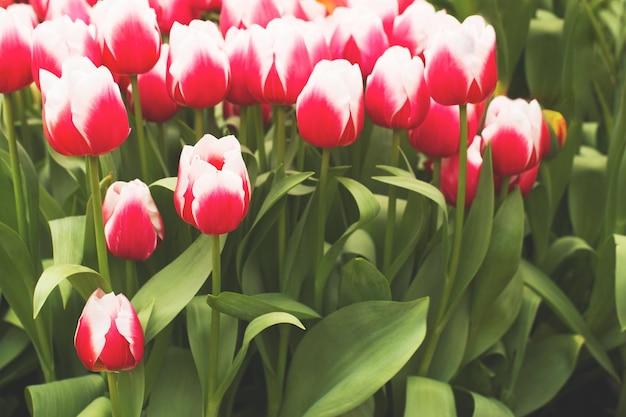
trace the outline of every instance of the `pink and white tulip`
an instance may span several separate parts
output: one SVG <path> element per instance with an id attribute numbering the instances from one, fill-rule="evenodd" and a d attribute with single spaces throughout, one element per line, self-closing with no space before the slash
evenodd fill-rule
<path id="1" fill-rule="evenodd" d="M 483 161 L 481 152 L 482 142 L 481 136 L 476 136 L 468 147 L 467 154 L 466 188 L 465 197 L 465 207 L 468 208 L 472 204 L 477 192 L 479 179 Z M 454 206 L 456 205 L 457 195 L 459 164 L 459 155 L 448 158 L 443 158 L 441 162 L 441 171 L 440 188 L 448 204 Z"/>
<path id="2" fill-rule="evenodd" d="M 242 29 L 249 28 L 255 24 L 265 28 L 273 19 L 283 16 L 273 0 L 223 0 L 220 16 L 219 26 L 223 36 L 225 36 L 228 30 L 232 27 Z"/>
<path id="3" fill-rule="evenodd" d="M 235 230 L 247 214 L 250 198 L 250 183 L 246 167 L 242 157 L 240 144 L 235 137 L 231 135 L 218 139 L 208 133 L 197 142 L 195 146 L 185 146 L 181 152 L 177 182 L 174 194 L 174 201 L 176 210 L 183 220 L 199 229 L 203 234 L 216 235 L 227 233 Z"/>
<path id="4" fill-rule="evenodd" d="M 87 301 L 78 322 L 74 339 L 75 348 L 79 358 L 86 368 L 94 372 L 108 371 L 113 372 L 133 369 L 141 362 L 144 352 L 144 336 L 142 328 L 136 313 L 132 305 L 124 294 L 105 293 L 99 288 L 92 293 Z"/>
<path id="5" fill-rule="evenodd" d="M 30 0 L 30 4 L 32 4 L 37 16 L 41 21 L 52 20 L 59 18 L 63 16 L 68 16 L 72 21 L 81 20 L 88 24 L 90 21 L 90 15 L 92 7 L 98 1 L 96 0 Z"/>
<path id="6" fill-rule="evenodd" d="M 240 29 L 233 27 L 228 30 L 225 39 L 225 50 L 230 64 L 231 74 L 231 87 L 227 94 L 226 99 L 238 105 L 251 105 L 259 103 L 251 94 L 248 88 L 247 79 L 249 74 L 247 69 L 249 53 L 250 33 L 249 29 Z"/>
<path id="7" fill-rule="evenodd" d="M 104 65 L 97 68 L 87 57 L 71 57 L 62 63 L 62 75 L 59 77 L 46 70 L 41 70 L 40 77 L 43 104 L 42 109 L 43 130 L 46 138 L 54 150 L 64 155 L 73 156 L 98 155 L 107 153 L 120 146 L 126 139 L 130 131 L 127 113 L 118 88 L 109 70 Z"/>
<path id="8" fill-rule="evenodd" d="M 445 10 L 437 12 L 432 4 L 424 0 L 419 0 L 412 4 L 401 14 L 395 18 L 389 41 L 391 45 L 399 45 L 408 48 L 414 56 L 419 56 L 423 58 L 423 53 L 429 42 L 430 35 L 436 27 L 436 21 L 442 14 L 446 14 Z"/>
<path id="9" fill-rule="evenodd" d="M 21 89 L 32 83 L 31 64 L 31 52 L 32 44 L 33 24 L 26 14 L 20 11 L 21 5 L 12 5 L 5 9 L 0 7 L 0 75 L 0 94 L 10 93 Z"/>

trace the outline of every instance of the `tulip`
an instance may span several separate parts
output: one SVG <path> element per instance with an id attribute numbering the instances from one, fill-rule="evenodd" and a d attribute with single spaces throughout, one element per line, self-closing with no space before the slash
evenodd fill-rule
<path id="1" fill-rule="evenodd" d="M 218 139 L 208 133 L 198 141 L 195 146 L 185 146 L 181 152 L 178 175 L 174 196 L 176 210 L 183 220 L 199 229 L 203 233 L 211 235 L 218 235 L 235 230 L 247 213 L 250 199 L 250 183 L 246 167 L 242 157 L 240 145 L 236 138 L 231 135 Z"/>
<path id="2" fill-rule="evenodd" d="M 71 57 L 62 63 L 62 76 L 58 77 L 47 70 L 41 70 L 40 77 L 43 104 L 42 109 L 43 131 L 52 148 L 63 155 L 74 156 L 99 155 L 107 153 L 120 146 L 127 137 L 130 131 L 127 113 L 118 88 L 109 70 L 102 66 L 97 68 L 87 57 Z"/>
<path id="3" fill-rule="evenodd" d="M 310 144 L 324 148 L 330 148 L 349 145 L 356 141 L 362 130 L 364 121 L 364 106 L 362 78 L 358 65 L 352 64 L 346 60 L 323 60 L 317 64 L 296 103 L 296 117 L 301 137 Z"/>
<path id="4" fill-rule="evenodd" d="M 476 195 L 480 173 L 482 167 L 483 159 L 481 153 L 482 139 L 477 135 L 469 146 L 467 152 L 467 168 L 466 179 L 465 202 L 465 208 L 468 208 L 472 203 Z M 443 158 L 441 162 L 441 182 L 440 184 L 441 190 L 448 204 L 452 205 L 456 205 L 459 167 L 459 155 L 448 158 Z"/>
<path id="5" fill-rule="evenodd" d="M 109 252 L 120 258 L 144 261 L 150 257 L 164 236 L 164 228 L 162 218 L 146 184 L 138 179 L 129 182 L 115 181 L 108 189 L 103 204 L 103 216 L 106 241 Z"/>
<path id="6" fill-rule="evenodd" d="M 59 18 L 63 16 L 68 16 L 72 21 L 81 20 L 88 24 L 90 21 L 90 14 L 92 7 L 96 2 L 98 0 L 30 0 L 31 3 L 37 16 L 41 21 L 52 20 Z"/>
<path id="7" fill-rule="evenodd" d="M 170 33 L 170 47 L 167 64 L 166 82 L 168 91 L 173 100 L 181 105 L 196 108 L 204 108 L 214 106 L 223 100 L 230 87 L 230 66 L 226 52 L 223 39 L 216 25 L 211 21 L 194 20 L 187 26 L 175 22 Z"/>
<path id="8" fill-rule="evenodd" d="M 275 19 L 264 28 L 254 24 L 250 29 L 250 41 L 247 85 L 250 93 L 257 101 L 278 105 L 290 105 L 295 103 L 312 70 L 311 59 L 303 36 L 298 25 L 291 19 Z"/>
<path id="9" fill-rule="evenodd" d="M 395 46 L 388 49 L 377 61 L 372 72 L 368 77 L 365 93 L 365 107 L 368 114 L 375 124 L 388 128 L 411 129 L 421 124 L 428 112 L 430 101 L 430 97 L 423 78 L 424 68 L 422 60 L 417 57 L 412 57 L 408 49 L 399 46 Z"/>
<path id="10" fill-rule="evenodd" d="M 390 45 L 399 45 L 408 48 L 414 56 L 419 56 L 423 58 L 423 53 L 428 44 L 430 35 L 436 27 L 435 23 L 441 14 L 446 14 L 445 10 L 437 12 L 432 4 L 424 0 L 419 0 L 407 7 L 403 13 L 395 18 L 391 34 L 389 38 Z"/>
<path id="11" fill-rule="evenodd" d="M 505 96 L 498 96 L 492 100 L 487 109 L 482 136 L 486 143 L 491 143 L 494 174 L 501 176 L 510 176 L 519 174 L 531 168 L 539 163 L 541 151 L 541 134 L 543 126 L 543 118 L 539 104 L 535 99 L 528 103 L 522 99 L 513 100 Z"/>
<path id="12" fill-rule="evenodd" d="M 144 350 L 144 336 L 142 328 L 136 313 L 131 303 L 123 294 L 105 293 L 99 288 L 92 293 L 87 301 L 79 319 L 74 339 L 75 347 L 79 358 L 86 368 L 95 372 L 106 371 L 110 372 L 134 369 L 143 358 Z"/>
<path id="13" fill-rule="evenodd" d="M 456 155 L 459 151 L 460 125 L 458 105 L 446 106 L 438 103 L 431 98 L 429 109 L 424 121 L 414 129 L 409 131 L 409 143 L 418 151 L 432 158 L 440 158 L 451 157 Z M 481 117 L 480 113 L 475 105 L 470 104 L 467 106 L 468 120 L 468 140 L 476 135 Z"/>
<path id="14" fill-rule="evenodd" d="M 445 105 L 455 105 L 483 102 L 494 92 L 497 81 L 497 67 L 495 54 L 496 46 L 495 29 L 490 25 L 486 24 L 483 18 L 476 15 L 470 16 L 461 23 L 450 15 L 442 15 L 437 21 L 438 30 L 431 35 L 429 45 L 424 54 L 426 64 L 425 77 L 432 97 L 438 102 Z"/>
<path id="15" fill-rule="evenodd" d="M 225 50 L 230 64 L 231 74 L 231 87 L 225 98 L 235 104 L 248 106 L 258 103 L 250 93 L 247 84 L 248 71 L 247 70 L 247 65 L 249 53 L 250 33 L 249 29 L 239 29 L 232 26 L 226 34 L 225 41 Z"/>
<path id="16" fill-rule="evenodd" d="M 174 22 L 177 22 L 184 25 L 188 25 L 192 20 L 200 17 L 200 13 L 193 7 L 191 0 L 149 0 L 151 6 L 155 11 L 159 28 L 162 33 L 169 33 Z"/>
<path id="17" fill-rule="evenodd" d="M 278 8 L 282 15 L 289 16 L 294 16 L 305 21 L 314 21 L 325 17 L 327 13 L 326 7 L 320 2 L 316 0 L 276 0 L 279 6 Z"/>
<path id="18" fill-rule="evenodd" d="M 169 48 L 169 44 L 163 44 L 161 50 L 161 54 L 159 60 L 155 66 L 148 72 L 138 75 L 138 87 L 141 92 L 140 96 L 140 100 L 143 118 L 149 121 L 160 123 L 164 122 L 172 118 L 179 109 L 178 104 L 172 100 L 166 87 L 166 67 Z M 132 95 L 132 88 L 130 84 L 126 84 L 127 99 L 133 108 Z"/>
<path id="19" fill-rule="evenodd" d="M 367 8 L 375 12 L 380 18 L 383 24 L 383 26 L 387 35 L 391 34 L 393 26 L 394 20 L 399 13 L 399 5 L 397 1 L 383 0 L 347 0 L 347 7 L 352 8 L 362 7 Z"/>
<path id="20" fill-rule="evenodd" d="M 550 136 L 548 145 L 544 145 L 545 141 L 544 137 L 542 136 L 542 158 L 549 156 L 553 150 L 562 149 L 565 143 L 567 135 L 567 123 L 562 114 L 557 111 L 546 109 L 542 111 L 545 123 L 548 130 L 548 135 Z M 551 140 L 554 136 L 555 141 Z M 546 133 L 542 133 L 542 135 Z"/>
<path id="21" fill-rule="evenodd" d="M 228 30 L 232 27 L 242 29 L 249 28 L 255 24 L 265 28 L 273 19 L 283 16 L 273 0 L 223 0 L 220 16 L 219 26 L 223 36 L 225 36 Z"/>
<path id="22" fill-rule="evenodd" d="M 113 73 L 118 74 L 136 75 L 149 71 L 157 62 L 161 45 L 161 38 L 155 11 L 149 5 L 148 0 L 105 0 L 99 2 L 93 7 L 92 20 L 96 28 L 96 35 L 102 51 L 103 62 Z"/>
<path id="23" fill-rule="evenodd" d="M 19 11 L 18 5 L 11 5 L 8 9 L 0 8 L 0 75 L 0 94 L 10 93 L 21 89 L 32 83 L 31 66 L 31 56 L 33 25 L 25 13 Z"/>
<path id="24" fill-rule="evenodd" d="M 534 185 L 538 172 L 540 165 L 538 164 L 528 170 L 516 175 L 509 178 L 508 192 L 510 192 L 518 186 L 522 195 L 522 196 L 526 196 L 532 189 Z M 497 193 L 501 193 L 502 178 L 498 176 L 494 177 L 495 189 Z"/>
<path id="25" fill-rule="evenodd" d="M 364 7 L 348 8 L 340 7 L 335 10 L 333 15 L 336 20 L 336 26 L 329 44 L 331 55 L 336 59 L 342 58 L 359 65 L 363 78 L 370 74 L 376 61 L 389 46 L 387 36 L 384 30 L 381 18 L 373 11 Z"/>
<path id="26" fill-rule="evenodd" d="M 331 59 L 329 47 L 324 34 L 320 26 L 316 23 L 310 21 L 306 21 L 294 18 L 293 20 L 299 27 L 307 48 L 311 62 L 311 66 L 313 67 L 320 61 L 324 59 Z M 290 19 L 289 15 L 282 19 Z"/>
<path id="27" fill-rule="evenodd" d="M 40 87 L 39 78 L 40 69 L 46 70 L 59 77 L 61 76 L 61 66 L 63 61 L 72 56 L 84 56 L 90 59 L 96 67 L 101 65 L 102 58 L 99 46 L 86 23 L 81 20 L 72 21 L 69 16 L 65 15 L 53 20 L 44 21 L 36 27 L 33 33 L 32 62 L 32 75 L 36 85 Z"/>

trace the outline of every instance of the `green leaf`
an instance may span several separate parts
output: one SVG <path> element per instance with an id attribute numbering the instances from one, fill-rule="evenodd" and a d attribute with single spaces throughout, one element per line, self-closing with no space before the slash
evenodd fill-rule
<path id="1" fill-rule="evenodd" d="M 85 215 L 81 216 L 72 216 L 53 220 L 49 222 L 53 249 L 53 258 L 55 264 L 81 264 L 83 257 L 85 230 Z"/>
<path id="2" fill-rule="evenodd" d="M 514 417 L 513 412 L 501 402 L 494 398 L 486 397 L 471 391 L 461 390 L 457 390 L 456 392 L 461 399 L 465 396 L 469 397 L 471 404 L 470 409 L 473 410 L 472 415 L 474 417 Z"/>
<path id="3" fill-rule="evenodd" d="M 571 376 L 576 366 L 579 351 L 585 340 L 580 335 L 554 335 L 544 340 L 529 345 L 515 389 L 515 415 L 522 417 L 538 409 L 552 399 Z"/>
<path id="4" fill-rule="evenodd" d="M 147 411 L 147 415 L 151 417 L 160 417 L 183 416 L 196 417 L 202 415 L 202 394 L 198 378 L 198 374 L 189 350 L 173 346 L 167 352 L 165 361 L 151 396 Z"/>
<path id="5" fill-rule="evenodd" d="M 578 237 L 569 235 L 571 236 L 564 236 L 554 241 L 550 246 L 548 251 L 548 255 L 542 264 L 542 269 L 546 271 L 547 274 L 551 275 L 561 264 L 564 260 L 579 252 L 586 252 L 594 254 L 593 248 L 584 240 Z"/>
<path id="6" fill-rule="evenodd" d="M 404 417 L 456 417 L 457 415 L 453 390 L 449 384 L 432 379 L 416 376 L 408 377 L 406 392 L 406 403 Z"/>
<path id="7" fill-rule="evenodd" d="M 320 318 L 319 314 L 309 307 L 282 293 L 264 293 L 251 296 L 238 293 L 224 291 L 217 296 L 207 295 L 207 302 L 211 307 L 216 309 L 223 313 L 242 320 L 250 321 L 264 314 L 272 312 L 285 312 L 293 315 L 301 320 Z"/>
<path id="8" fill-rule="evenodd" d="M 387 278 L 370 262 L 362 258 L 353 258 L 342 267 L 342 272 L 339 290 L 339 298 L 338 305 L 339 307 L 363 301 L 376 300 L 391 301 L 391 291 Z"/>
<path id="9" fill-rule="evenodd" d="M 26 388 L 26 402 L 30 412 L 33 417 L 64 417 L 77 415 L 95 399 L 104 394 L 105 390 L 105 383 L 103 378 L 97 374 L 91 374 L 85 376 L 67 379 L 39 385 L 32 385 Z"/>
<path id="10" fill-rule="evenodd" d="M 602 367 L 612 376 L 617 380 L 619 378 L 608 356 L 606 351 L 593 334 L 582 316 L 578 311 L 571 301 L 551 279 L 526 261 L 521 261 L 520 267 L 525 283 L 540 295 L 545 302 L 562 321 L 575 332 L 584 338 L 586 346 L 591 354 Z"/>
<path id="11" fill-rule="evenodd" d="M 89 405 L 78 414 L 77 417 L 111 417 L 112 415 L 111 403 L 109 397 L 98 397 L 92 401 Z"/>
<path id="12" fill-rule="evenodd" d="M 29 347 L 30 343 L 29 339 L 25 332 L 17 327 L 10 326 L 3 335 L 0 341 L 0 371 L 12 362 L 23 352 Z"/>
<path id="13" fill-rule="evenodd" d="M 436 350 L 429 368 L 428 377 L 446 382 L 450 381 L 454 376 L 462 363 L 468 341 L 469 325 L 469 297 L 466 296 L 461 299 L 446 325 L 438 342 Z"/>
<path id="14" fill-rule="evenodd" d="M 33 298 L 33 318 L 37 318 L 44 304 L 54 289 L 64 280 L 68 280 L 85 300 L 99 287 L 106 293 L 113 291 L 104 278 L 97 272 L 87 267 L 80 265 L 53 265 L 45 269 L 38 281 L 35 288 Z"/>
<path id="15" fill-rule="evenodd" d="M 622 332 L 626 327 L 626 236 L 620 235 L 613 235 L 615 243 L 615 295 L 617 314 Z"/>
<path id="16" fill-rule="evenodd" d="M 419 347 L 425 337 L 428 299 L 422 299 L 411 302 L 370 301 L 350 305 L 338 310 L 326 317 L 305 334 L 295 351 L 287 377 L 285 397 L 280 416 L 323 417 L 335 416 L 355 408 L 373 394 L 399 371 Z"/>
<path id="17" fill-rule="evenodd" d="M 144 363 L 140 362 L 135 368 L 129 371 L 123 371 L 115 374 L 115 378 L 119 397 L 120 407 L 125 415 L 130 415 L 139 416 L 142 410 L 144 401 L 145 386 Z"/>
<path id="18" fill-rule="evenodd" d="M 144 320 L 141 312 L 145 309 L 150 309 L 151 311 L 147 322 L 141 321 L 144 329 L 146 343 L 159 333 L 193 298 L 204 283 L 212 270 L 212 263 L 211 256 L 206 255 L 211 253 L 211 236 L 201 235 L 187 250 L 146 282 L 132 299 L 132 303 L 141 320 Z"/>

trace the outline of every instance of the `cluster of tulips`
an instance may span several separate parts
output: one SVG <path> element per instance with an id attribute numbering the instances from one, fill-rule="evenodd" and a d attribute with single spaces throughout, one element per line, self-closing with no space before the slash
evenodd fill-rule
<path id="1" fill-rule="evenodd" d="M 377 125 L 394 131 L 390 164 L 399 166 L 400 142 L 405 136 L 413 148 L 428 159 L 434 185 L 439 186 L 449 205 L 457 205 L 457 227 L 463 227 L 463 208 L 470 206 L 476 194 L 484 153 L 490 147 L 496 186 L 502 196 L 517 186 L 526 194 L 534 183 L 539 165 L 565 138 L 565 121 L 556 113 L 542 110 L 537 100 L 511 99 L 503 95 L 493 97 L 497 87 L 496 31 L 481 16 L 473 15 L 461 21 L 424 1 L 349 0 L 345 6 L 333 9 L 315 0 L 159 0 L 50 0 L 8 5 L 0 10 L 0 93 L 5 95 L 5 114 L 10 114 L 12 94 L 33 84 L 41 91 L 41 115 L 44 135 L 53 150 L 65 156 L 86 156 L 89 163 L 100 274 L 108 280 L 107 251 L 120 258 L 146 261 L 166 236 L 162 220 L 145 182 L 151 182 L 144 122 L 165 123 L 186 107 L 196 112 L 196 144 L 182 147 L 173 205 L 182 219 L 208 235 L 218 236 L 235 230 L 248 212 L 252 190 L 240 143 L 253 150 L 261 171 L 285 164 L 285 113 L 294 106 L 298 133 L 304 141 L 323 150 L 319 187 L 324 185 L 331 149 L 354 144 L 360 137 L 367 116 Z M 131 370 L 143 357 L 143 332 L 132 306 L 124 295 L 106 294 L 98 288 L 87 301 L 74 338 L 79 358 L 91 371 Z M 98 157 L 119 148 L 131 132 L 129 113 L 134 114 L 142 177 L 129 182 L 115 181 L 108 189 L 102 202 L 100 195 Z M 272 105 L 277 140 L 271 145 L 260 135 L 256 144 L 248 143 L 245 120 L 256 105 Z M 226 114 L 240 115 L 239 140 L 230 134 L 220 139 L 204 132 L 203 110 L 220 105 Z M 18 213 L 24 197 L 17 179 L 14 184 Z M 388 214 L 393 225 L 395 196 L 390 192 Z M 201 19 L 220 9 L 219 24 Z M 7 119 L 9 141 L 15 141 L 12 120 Z M 385 240 L 393 242 L 393 227 Z M 322 239 L 317 258 L 324 250 Z"/>

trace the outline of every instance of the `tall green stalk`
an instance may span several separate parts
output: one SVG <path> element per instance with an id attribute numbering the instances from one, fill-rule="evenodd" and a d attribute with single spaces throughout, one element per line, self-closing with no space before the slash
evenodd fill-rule
<path id="1" fill-rule="evenodd" d="M 14 125 L 14 118 L 12 102 L 12 93 L 6 93 L 4 96 L 4 105 L 5 123 L 7 130 L 7 136 L 12 173 L 16 214 L 18 226 L 18 233 L 27 247 L 29 247 L 29 236 L 26 218 L 26 209 L 23 186 L 21 171 L 19 160 L 17 141 Z"/>
<path id="2" fill-rule="evenodd" d="M 114 372 L 105 372 L 107 376 L 107 381 L 109 390 L 109 394 L 111 403 L 112 417 L 127 417 L 123 416 L 117 382 L 118 378 L 118 373 Z"/>
<path id="3" fill-rule="evenodd" d="M 249 106 L 240 106 L 240 121 L 239 125 L 238 138 L 241 145 L 248 147 L 248 120 Z"/>
<path id="4" fill-rule="evenodd" d="M 285 120 L 286 118 L 286 108 L 281 105 L 274 105 L 273 109 L 275 120 L 274 150 L 276 155 L 276 166 L 278 167 L 282 165 L 284 168 L 285 160 L 286 134 Z M 278 246 L 277 250 L 278 256 L 278 268 L 279 286 L 281 286 L 285 279 L 284 274 L 284 269 L 286 249 L 287 217 L 286 205 L 280 209 L 278 220 Z"/>
<path id="5" fill-rule="evenodd" d="M 87 158 L 90 184 L 92 197 L 92 201 L 94 221 L 96 246 L 99 271 L 106 281 L 111 284 L 106 243 L 104 229 L 104 225 L 102 207 L 102 198 L 100 190 L 99 175 L 99 165 L 98 156 L 88 155 Z"/>
<path id="6" fill-rule="evenodd" d="M 323 257 L 324 250 L 326 218 L 325 214 L 326 210 L 325 203 L 325 198 L 330 162 L 330 149 L 324 148 L 322 152 L 322 158 L 318 188 L 318 209 L 316 245 L 315 260 L 316 269 L 318 269 Z M 319 277 L 316 270 L 314 287 L 315 295 L 315 306 L 318 312 L 321 312 L 323 308 L 323 300 L 325 277 Z"/>
<path id="7" fill-rule="evenodd" d="M 134 111 L 138 141 L 141 173 L 143 180 L 147 182 L 152 181 L 149 177 L 148 161 L 147 148 L 144 128 L 143 125 L 143 118 L 140 99 L 140 94 L 137 75 L 130 75 L 131 82 Z"/>
<path id="8" fill-rule="evenodd" d="M 211 324 L 209 354 L 208 385 L 207 401 L 205 409 L 205 417 L 215 417 L 218 415 L 221 399 L 215 396 L 219 384 L 218 377 L 218 366 L 220 335 L 220 312 L 216 309 L 212 309 L 211 314 Z M 220 235 L 212 235 L 212 294 L 217 297 L 221 291 L 221 266 L 220 239 Z"/>
<path id="9" fill-rule="evenodd" d="M 387 272 L 391 264 L 393 257 L 393 243 L 395 232 L 396 202 L 396 188 L 393 186 L 389 186 L 388 197 L 387 224 L 386 224 L 384 245 L 383 262 L 383 271 Z M 393 129 L 393 138 L 391 152 L 391 164 L 393 167 L 397 167 L 399 163 L 400 145 L 402 134 L 402 130 L 398 129 Z"/>
<path id="10" fill-rule="evenodd" d="M 259 168 L 261 173 L 267 171 L 267 159 L 265 145 L 265 136 L 263 120 L 262 108 L 260 104 L 258 104 L 253 107 L 253 112 L 255 132 L 256 140 L 257 144 L 257 148 L 259 163 Z"/>
<path id="11" fill-rule="evenodd" d="M 194 117 L 195 115 L 194 125 L 196 141 L 198 141 L 204 134 L 204 109 L 200 108 L 196 108 L 195 110 L 194 108 Z"/>

